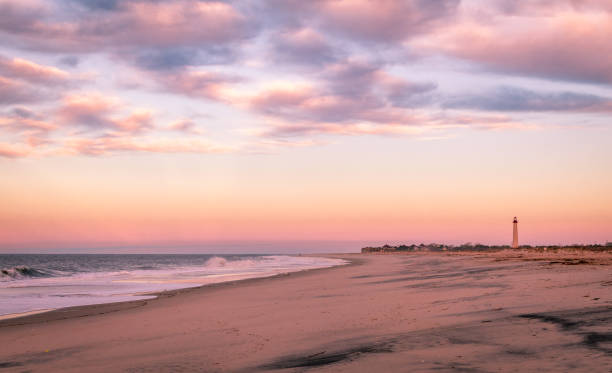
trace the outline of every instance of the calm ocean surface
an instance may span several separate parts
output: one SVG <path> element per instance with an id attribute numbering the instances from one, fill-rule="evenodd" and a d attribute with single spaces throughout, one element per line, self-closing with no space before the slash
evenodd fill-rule
<path id="1" fill-rule="evenodd" d="M 196 254 L 192 255 L 154 254 L 89 254 L 85 255 L 73 254 L 0 254 L 0 315 L 11 315 L 34 311 L 54 309 L 65 307 L 152 298 L 147 293 L 243 279 L 269 276 L 308 269 L 329 267 L 344 264 L 344 260 L 312 257 L 272 255 L 212 255 Z"/>

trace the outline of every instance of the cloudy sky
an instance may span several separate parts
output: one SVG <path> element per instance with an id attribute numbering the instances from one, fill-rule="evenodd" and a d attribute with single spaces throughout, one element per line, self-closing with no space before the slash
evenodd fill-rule
<path id="1" fill-rule="evenodd" d="M 164 0 L 0 0 L 0 245 L 3 249 L 52 247 L 163 246 L 225 241 L 354 240 L 361 242 L 460 242 L 509 243 L 512 217 L 518 215 L 523 243 L 612 242 L 612 2 L 605 0 L 257 0 L 226 1 Z"/>

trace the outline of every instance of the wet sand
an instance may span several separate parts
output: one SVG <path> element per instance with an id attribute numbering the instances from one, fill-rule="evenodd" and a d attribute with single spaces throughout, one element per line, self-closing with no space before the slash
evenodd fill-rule
<path id="1" fill-rule="evenodd" d="M 347 254 L 332 256 L 351 260 L 351 265 L 164 293 L 154 300 L 69 308 L 0 322 L 0 372 L 221 372 L 282 371 L 387 372 L 454 372 L 541 371 L 612 372 L 612 254 L 525 253 L 503 252 L 488 254 Z"/>

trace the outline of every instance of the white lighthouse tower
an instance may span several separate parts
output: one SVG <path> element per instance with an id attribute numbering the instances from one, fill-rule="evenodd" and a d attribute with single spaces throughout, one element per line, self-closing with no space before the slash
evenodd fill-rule
<path id="1" fill-rule="evenodd" d="M 518 222 L 517 217 L 514 217 L 513 222 L 513 236 L 512 247 L 513 249 L 517 249 L 519 247 L 518 240 Z"/>

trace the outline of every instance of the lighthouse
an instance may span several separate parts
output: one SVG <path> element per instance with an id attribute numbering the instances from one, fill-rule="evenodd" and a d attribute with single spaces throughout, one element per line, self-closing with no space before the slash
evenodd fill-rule
<path id="1" fill-rule="evenodd" d="M 519 247 L 518 240 L 518 222 L 517 217 L 514 217 L 513 222 L 513 234 L 512 247 L 513 249 L 517 249 Z"/>

